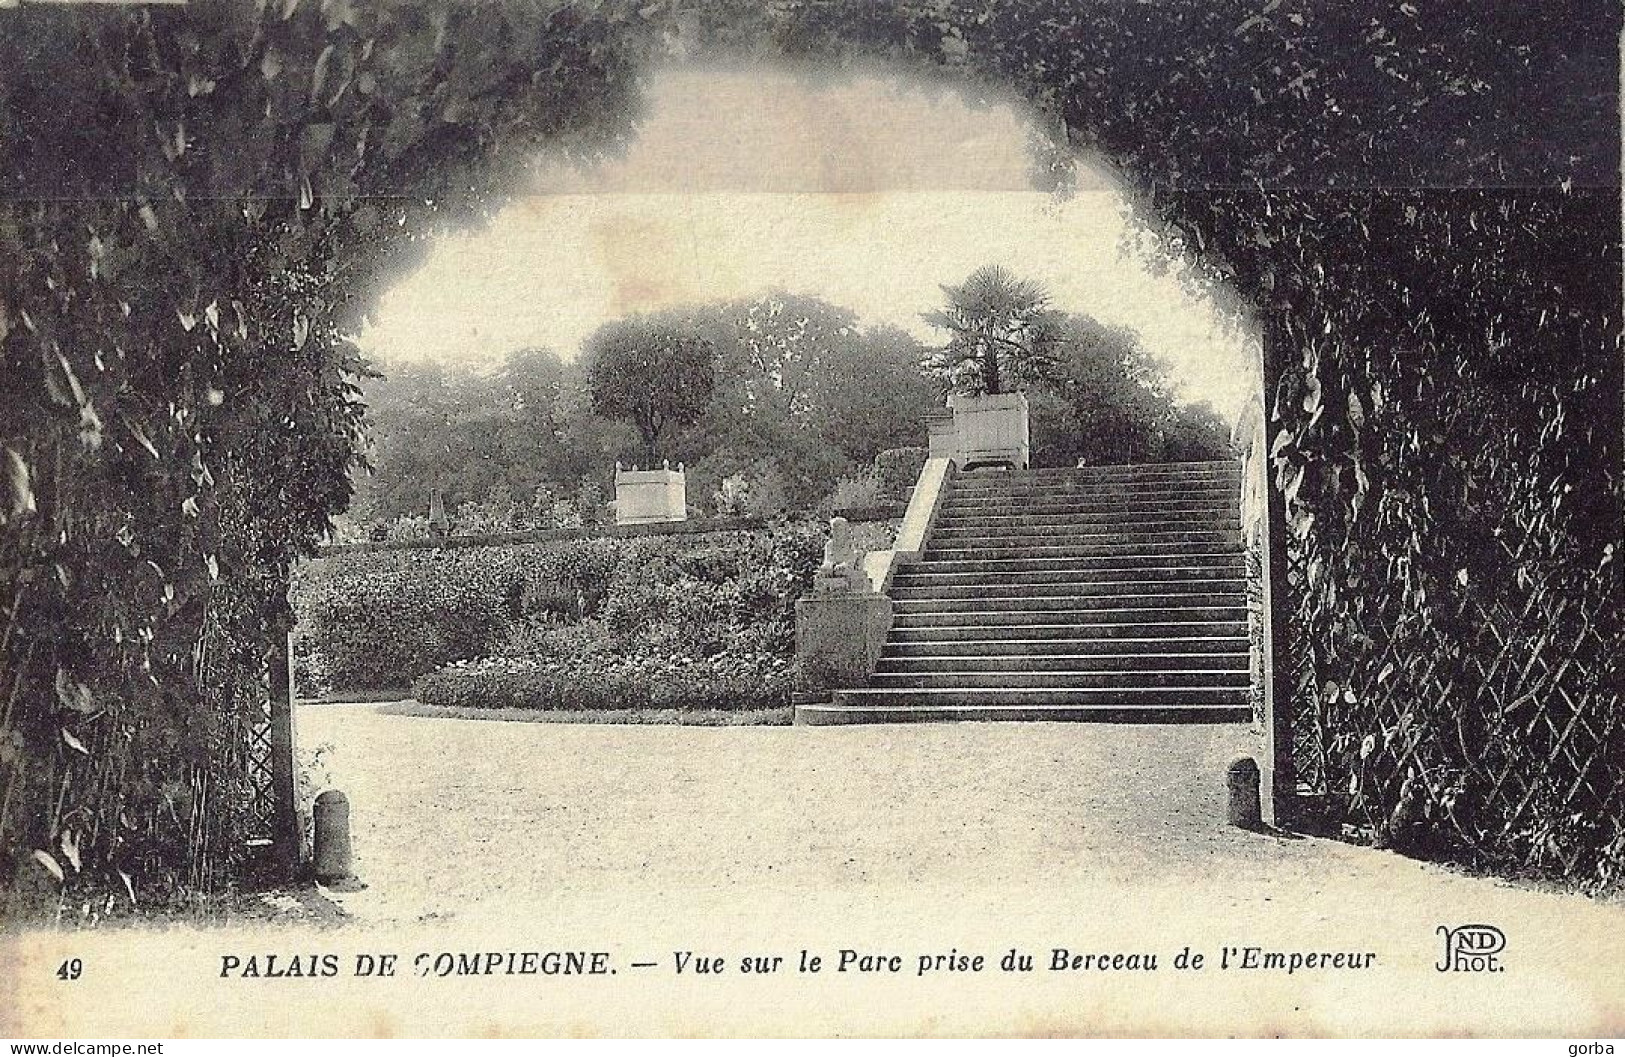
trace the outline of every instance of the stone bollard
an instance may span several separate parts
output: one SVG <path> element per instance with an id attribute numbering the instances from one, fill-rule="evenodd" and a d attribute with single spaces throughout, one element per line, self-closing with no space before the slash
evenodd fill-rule
<path id="1" fill-rule="evenodd" d="M 356 884 L 352 869 L 349 804 L 346 795 L 336 790 L 328 790 L 317 796 L 313 809 L 313 846 L 314 871 L 317 882 L 329 887 L 350 886 Z"/>
<path id="2" fill-rule="evenodd" d="M 1228 803 L 1228 821 L 1231 825 L 1250 830 L 1262 830 L 1262 820 L 1260 790 L 1260 772 L 1257 764 L 1251 757 L 1243 757 L 1230 764 L 1227 771 Z"/>

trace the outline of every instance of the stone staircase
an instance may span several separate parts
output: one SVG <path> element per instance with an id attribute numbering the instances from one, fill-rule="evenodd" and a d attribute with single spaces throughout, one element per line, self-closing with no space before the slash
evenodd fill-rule
<path id="1" fill-rule="evenodd" d="M 817 723 L 967 720 L 1058 720 L 1114 722 L 1241 722 L 1251 719 L 1244 560 L 1239 529 L 1239 466 L 1233 461 L 1026 471 L 973 471 L 952 478 L 920 560 L 898 569 L 890 588 L 895 620 L 868 688 L 836 692 L 833 703 L 810 710 L 803 721 Z"/>

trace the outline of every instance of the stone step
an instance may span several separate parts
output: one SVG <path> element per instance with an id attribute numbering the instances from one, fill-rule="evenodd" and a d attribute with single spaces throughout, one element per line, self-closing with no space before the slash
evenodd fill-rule
<path id="1" fill-rule="evenodd" d="M 1138 520 L 1150 520 L 1177 513 L 1193 511 L 1234 511 L 1238 505 L 1233 497 L 1222 499 L 1216 497 L 1197 500 L 1160 498 L 1066 497 L 1045 495 L 1028 498 L 996 497 L 980 498 L 968 497 L 946 498 L 939 517 L 956 517 L 1062 515 L 1075 517 L 1098 514 L 1134 514 Z"/>
<path id="2" fill-rule="evenodd" d="M 1202 485 L 1174 488 L 1061 488 L 950 488 L 946 500 L 950 507 L 999 502 L 1029 506 L 1038 502 L 1122 502 L 1126 504 L 1140 504 L 1144 502 L 1176 502 L 1187 505 L 1199 502 L 1241 502 L 1238 490 L 1227 486 Z"/>
<path id="3" fill-rule="evenodd" d="M 934 573 L 935 566 L 920 564 L 908 566 L 896 573 L 892 582 L 893 590 L 921 588 L 945 593 L 943 597 L 961 597 L 960 592 L 969 591 L 978 595 L 987 593 L 987 589 L 1008 586 L 1026 589 L 1076 587 L 1084 594 L 1136 592 L 1141 586 L 1177 592 L 1208 589 L 1219 590 L 1245 589 L 1245 579 L 1239 563 L 1232 567 L 1206 566 L 1152 569 L 1054 570 L 953 573 Z"/>
<path id="4" fill-rule="evenodd" d="M 1172 541 L 1185 542 L 1240 543 L 1239 527 L 1160 527 L 1130 530 L 1110 527 L 1103 530 L 1093 526 L 1042 526 L 1019 528 L 1004 532 L 992 532 L 982 529 L 951 527 L 933 531 L 930 544 L 942 547 L 959 547 L 983 544 L 1004 547 L 1032 545 L 1088 544 L 1099 542 L 1122 542 L 1141 541 L 1152 543 Z"/>
<path id="5" fill-rule="evenodd" d="M 1157 464 L 1016 470 L 987 469 L 960 473 L 955 478 L 955 484 L 1012 484 L 1059 485 L 1074 482 L 1100 482 L 1180 480 L 1216 478 L 1239 479 L 1242 471 L 1238 462 L 1187 464 Z"/>
<path id="6" fill-rule="evenodd" d="M 934 525 L 937 530 L 969 528 L 996 531 L 1053 526 L 1094 526 L 1132 531 L 1137 528 L 1206 526 L 1240 528 L 1240 519 L 1233 503 L 1203 508 L 1179 509 L 1152 513 L 1122 509 L 1074 514 L 1058 513 L 955 514 L 944 511 Z"/>
<path id="7" fill-rule="evenodd" d="M 1226 549 L 1222 551 L 1191 552 L 1177 555 L 1121 555 L 1021 558 L 939 558 L 923 560 L 905 565 L 898 575 L 942 575 L 985 574 L 997 576 L 1027 572 L 1078 573 L 1080 577 L 1099 578 L 1118 575 L 1160 574 L 1174 570 L 1229 570 L 1239 574 L 1244 568 L 1244 559 L 1239 551 Z"/>
<path id="8" fill-rule="evenodd" d="M 1067 640 L 1072 642 L 1090 640 L 1110 642 L 1122 639 L 1149 640 L 1170 644 L 1170 648 L 1181 648 L 1186 641 L 1217 636 L 1243 640 L 1247 633 L 1246 620 L 1241 616 L 1212 620 L 1178 618 L 1157 620 L 1135 620 L 1082 622 L 1057 619 L 1065 614 L 1045 614 L 1042 622 L 957 622 L 950 618 L 936 617 L 914 618 L 907 624 L 894 623 L 885 649 L 920 643 L 941 642 Z"/>
<path id="9" fill-rule="evenodd" d="M 1038 559 L 1043 558 L 1128 556 L 1136 557 L 1158 555 L 1172 559 L 1188 554 L 1211 553 L 1228 543 L 1230 553 L 1242 554 L 1239 534 L 1232 534 L 1231 540 L 1195 540 L 1143 541 L 1133 540 L 1112 542 L 1067 543 L 1045 545 L 1023 544 L 1008 546 L 982 545 L 950 542 L 947 546 L 928 543 L 924 556 L 925 561 L 942 560 Z"/>
<path id="10" fill-rule="evenodd" d="M 1126 606 L 1115 608 L 1062 608 L 1044 603 L 1071 603 L 1074 599 L 1011 600 L 998 598 L 988 605 L 967 604 L 956 601 L 941 604 L 957 607 L 949 610 L 905 608 L 902 604 L 894 604 L 893 630 L 933 627 L 991 626 L 1014 627 L 1065 624 L 1081 627 L 1123 623 L 1154 624 L 1183 622 L 1214 623 L 1240 623 L 1246 621 L 1246 609 L 1242 604 L 1203 606 L 1194 605 Z M 1029 607 L 1018 604 L 1028 601 L 1035 603 Z"/>
<path id="11" fill-rule="evenodd" d="M 1119 689 L 1135 691 L 1154 689 L 1182 689 L 1204 694 L 1225 690 L 1246 689 L 1249 681 L 1248 670 L 1219 670 L 1188 669 L 1143 671 L 1106 670 L 961 672 L 955 671 L 915 672 L 878 672 L 870 678 L 870 689 Z"/>
<path id="12" fill-rule="evenodd" d="M 967 673 L 1002 674 L 1007 678 L 1040 672 L 1071 672 L 1075 671 L 1125 673 L 1198 671 L 1248 674 L 1250 655 L 1246 652 L 1156 652 L 1124 653 L 1051 652 L 1019 654 L 982 654 L 963 650 L 957 654 L 950 653 L 931 656 L 900 656 L 884 653 L 878 663 L 875 674 L 912 674 Z"/>
<path id="13" fill-rule="evenodd" d="M 1169 470 L 1209 467 L 1225 467 L 1240 468 L 1241 462 L 1233 457 L 1220 459 L 1147 462 L 1111 463 L 1097 463 L 1080 466 L 1070 465 L 1055 467 L 1038 467 L 1013 472 L 1034 475 L 1060 475 L 1078 473 Z"/>
<path id="14" fill-rule="evenodd" d="M 1153 466 L 1047 468 L 1020 470 L 991 467 L 957 473 L 955 483 L 1016 483 L 1054 486 L 1077 481 L 1108 483 L 1127 481 L 1197 479 L 1212 477 L 1240 478 L 1242 472 L 1238 463 L 1179 466 Z"/>
<path id="15" fill-rule="evenodd" d="M 1061 597 L 1122 598 L 1219 597 L 1245 604 L 1245 581 L 1241 579 L 1221 579 L 1127 580 L 1094 582 L 1053 574 L 1025 574 L 1006 578 L 981 577 L 981 583 L 947 584 L 899 577 L 893 581 L 890 593 L 893 600 L 983 600 L 991 595 L 1022 598 Z M 1027 579 L 1047 576 L 1052 579 Z"/>
<path id="16" fill-rule="evenodd" d="M 1167 704 L 1249 704 L 1246 687 L 1198 685 L 1179 687 L 974 687 L 948 688 L 874 687 L 835 691 L 836 700 L 846 696 L 883 697 L 896 704 L 948 699 L 966 703 L 976 702 L 1006 704 Z"/>
<path id="17" fill-rule="evenodd" d="M 830 704 L 796 706 L 795 723 L 806 725 L 890 722 L 1000 721 L 1046 721 L 1136 723 L 1249 723 L 1252 711 L 1244 692 L 1225 691 L 1231 696 L 1216 701 L 1192 695 L 1190 691 L 1156 691 L 1152 697 L 1120 690 L 961 690 L 949 691 L 864 689 L 837 692 Z"/>
<path id="18" fill-rule="evenodd" d="M 944 662 L 950 664 L 961 658 L 986 663 L 1027 663 L 1059 658 L 1066 664 L 1081 656 L 1108 666 L 1118 663 L 1156 665 L 1162 657 L 1199 657 L 1228 665 L 1249 657 L 1249 642 L 1245 637 L 1216 635 L 1175 638 L 1164 637 L 1034 638 L 948 638 L 932 641 L 888 641 L 881 662 L 895 665 Z M 951 629 L 926 629 L 932 633 Z"/>
<path id="19" fill-rule="evenodd" d="M 1192 503 L 1197 502 L 1239 502 L 1239 489 L 1223 484 L 1194 483 L 1185 485 L 1151 485 L 1112 487 L 1033 487 L 1019 486 L 976 488 L 953 486 L 948 493 L 948 503 L 997 501 L 1023 503 L 1045 500 L 1080 502 L 1095 500 Z"/>
<path id="20" fill-rule="evenodd" d="M 1158 611 L 1194 609 L 1207 610 L 1234 608 L 1245 610 L 1246 600 L 1243 591 L 1225 593 L 1175 594 L 1018 594 L 1004 593 L 974 597 L 942 597 L 933 595 L 911 594 L 893 597 L 893 610 L 896 619 L 915 616 L 956 613 L 962 614 L 1056 612 L 1094 613 L 1137 612 L 1149 609 Z"/>

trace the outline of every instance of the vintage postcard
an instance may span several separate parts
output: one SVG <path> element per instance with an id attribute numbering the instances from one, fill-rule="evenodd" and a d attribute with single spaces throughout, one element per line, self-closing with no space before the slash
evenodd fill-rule
<path id="1" fill-rule="evenodd" d="M 1622 631 L 1621 13 L 1614 3 L 1027 0 L 604 0 L 0 0 L 0 1035 L 17 1040 L 637 1036 L 1538 1037 L 1605 1054 L 1625 1028 L 1625 635 Z"/>

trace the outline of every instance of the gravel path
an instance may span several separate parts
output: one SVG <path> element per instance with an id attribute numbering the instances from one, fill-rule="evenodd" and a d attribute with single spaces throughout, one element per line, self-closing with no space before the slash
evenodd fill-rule
<path id="1" fill-rule="evenodd" d="M 999 887 L 1082 872 L 1092 879 L 1131 882 L 1153 872 L 1170 882 L 1238 868 L 1277 842 L 1236 835 L 1222 826 L 1224 766 L 1253 745 L 1246 728 L 1029 724 L 705 728 L 511 724 L 381 715 L 372 704 L 302 708 L 298 722 L 302 745 L 328 744 L 332 780 L 351 798 L 358 874 L 372 887 L 343 901 L 348 911 L 368 919 L 479 914 L 481 905 L 634 885 L 782 888 L 975 883 Z"/>
<path id="2" fill-rule="evenodd" d="M 360 892 L 331 895 L 350 917 L 345 924 L 179 928 L 138 937 L 37 933 L 12 955 L 18 993 L 0 1002 L 0 1035 L 8 1008 L 42 1036 L 392 1035 L 1125 1034 L 1539 1035 L 1589 1040 L 1625 1030 L 1625 911 L 1576 896 L 1502 884 L 1338 842 L 1247 833 L 1223 825 L 1223 768 L 1252 745 L 1242 728 L 1033 724 L 786 728 L 693 728 L 509 723 L 381 715 L 375 705 L 326 705 L 298 711 L 301 744 L 330 743 L 334 783 L 351 797 Z M 615 973 L 601 976 L 417 975 L 421 959 L 518 951 L 601 951 Z M 393 979 L 223 979 L 222 955 L 312 959 L 324 951 L 345 967 L 365 955 L 396 954 L 405 969 Z M 1506 931 L 1503 973 L 1439 973 L 1440 927 L 1483 922 Z M 1247 950 L 1371 955 L 1369 971 L 1222 968 Z M 1156 972 L 1055 969 L 1056 952 L 1158 956 Z M 899 959 L 899 972 L 834 971 L 841 949 Z M 918 971 L 921 955 L 985 956 L 984 972 Z M 90 967 L 71 1003 L 50 971 L 69 956 Z M 679 951 L 723 959 L 722 975 L 676 970 Z M 741 971 L 746 955 L 783 957 L 785 970 L 764 976 Z M 1032 972 L 1000 972 L 999 961 L 1014 949 L 1033 957 Z M 794 970 L 803 949 L 827 959 L 816 975 Z M 1200 971 L 1175 964 L 1187 948 L 1208 960 Z"/>
<path id="3" fill-rule="evenodd" d="M 1224 768 L 1236 756 L 1257 751 L 1245 727 L 982 724 L 808 728 L 699 728 L 526 724 L 387 716 L 363 705 L 307 707 L 298 715 L 303 745 L 331 742 L 334 779 L 352 798 L 358 871 L 369 888 L 337 898 L 369 935 L 428 933 L 458 944 L 580 943 L 659 963 L 644 986 L 588 990 L 576 1011 L 524 1012 L 519 1007 L 419 1010 L 435 1030 L 555 1031 L 567 1022 L 589 1032 L 983 1033 L 997 1026 L 1022 1034 L 1091 1032 L 1608 1035 L 1625 1028 L 1625 907 L 1473 877 L 1343 842 L 1242 832 L 1224 824 Z M 956 976 L 733 978 L 725 988 L 673 972 L 673 952 L 834 951 L 841 947 L 902 953 L 1032 951 L 1035 973 Z M 1273 951 L 1373 952 L 1373 972 L 1213 972 L 1212 960 L 1251 945 Z M 1439 925 L 1497 924 L 1508 934 L 1503 974 L 1441 974 Z M 1155 974 L 1053 972 L 1054 951 L 1160 951 L 1164 970 Z M 1187 944 L 1211 959 L 1206 972 L 1170 972 L 1168 962 Z"/>

